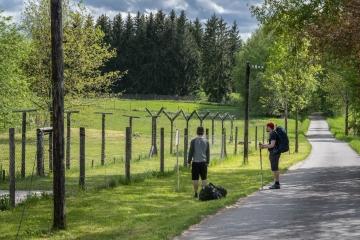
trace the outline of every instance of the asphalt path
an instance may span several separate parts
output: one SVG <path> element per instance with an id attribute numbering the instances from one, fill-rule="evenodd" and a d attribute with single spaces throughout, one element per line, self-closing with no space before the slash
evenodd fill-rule
<path id="1" fill-rule="evenodd" d="M 313 116 L 307 136 L 312 146 L 312 152 L 306 160 L 294 166 L 285 174 L 281 178 L 281 190 L 267 190 L 259 191 L 244 199 L 239 200 L 235 205 L 226 208 L 207 218 L 197 225 L 193 226 L 175 239 L 197 239 L 201 240 L 218 239 L 244 239 L 248 240 L 279 239 L 315 239 L 319 240 L 326 239 L 360 239 L 360 157 L 347 144 L 337 140 L 331 135 L 327 122 L 319 116 Z"/>

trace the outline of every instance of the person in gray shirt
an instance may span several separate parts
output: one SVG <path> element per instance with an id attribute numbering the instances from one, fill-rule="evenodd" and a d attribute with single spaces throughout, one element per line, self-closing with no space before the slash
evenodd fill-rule
<path id="1" fill-rule="evenodd" d="M 188 157 L 188 164 L 192 166 L 192 176 L 194 191 L 194 197 L 198 197 L 199 176 L 201 177 L 202 183 L 202 187 L 205 187 L 207 184 L 207 171 L 208 165 L 210 161 L 210 148 L 208 140 L 204 136 L 204 127 L 197 127 L 197 137 L 192 140 L 190 146 Z"/>

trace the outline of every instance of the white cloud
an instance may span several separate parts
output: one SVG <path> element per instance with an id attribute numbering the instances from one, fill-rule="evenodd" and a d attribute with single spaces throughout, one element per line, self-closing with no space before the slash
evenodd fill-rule
<path id="1" fill-rule="evenodd" d="M 165 2 L 164 0 L 163 7 L 166 8 L 171 8 L 175 10 L 184 10 L 188 9 L 189 5 L 185 0 L 166 0 Z"/>
<path id="2" fill-rule="evenodd" d="M 212 0 L 197 0 L 198 3 L 204 8 L 208 10 L 214 11 L 215 13 L 222 14 L 227 12 L 227 10 L 222 6 L 218 4 Z"/>

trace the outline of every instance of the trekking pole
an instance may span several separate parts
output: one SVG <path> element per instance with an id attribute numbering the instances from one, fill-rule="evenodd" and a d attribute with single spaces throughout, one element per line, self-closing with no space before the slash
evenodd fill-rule
<path id="1" fill-rule="evenodd" d="M 177 164 L 176 162 L 177 168 L 177 191 L 181 190 L 180 189 L 180 178 L 179 163 L 179 142 L 180 138 L 179 134 L 179 130 L 177 128 L 176 133 L 176 150 Z"/>
<path id="2" fill-rule="evenodd" d="M 262 159 L 262 150 L 261 145 L 263 144 L 259 143 L 260 155 L 260 162 L 261 176 L 261 190 L 263 190 L 263 174 Z"/>

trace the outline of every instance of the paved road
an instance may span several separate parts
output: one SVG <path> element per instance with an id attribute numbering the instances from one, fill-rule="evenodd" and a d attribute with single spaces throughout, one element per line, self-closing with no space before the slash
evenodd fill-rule
<path id="1" fill-rule="evenodd" d="M 218 239 L 244 239 L 248 240 L 277 239 L 297 239 L 301 240 L 314 239 L 360 239 L 360 157 L 346 144 L 335 140 L 329 131 L 327 122 L 318 117 L 313 117 L 311 123 L 308 136 L 313 148 L 312 152 L 307 160 L 293 168 L 282 177 L 282 190 L 266 190 L 256 193 L 211 217 L 207 218 L 201 223 L 192 227 L 176 239 L 197 239 L 201 240 Z"/>
<path id="2" fill-rule="evenodd" d="M 15 203 L 18 204 L 24 201 L 30 196 L 40 196 L 44 193 L 51 194 L 51 192 L 49 191 L 16 191 L 15 196 Z M 9 195 L 9 191 L 0 190 L 0 197 L 2 196 Z"/>

